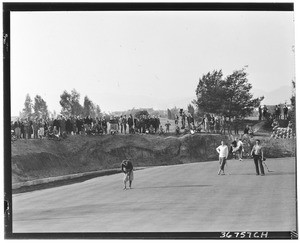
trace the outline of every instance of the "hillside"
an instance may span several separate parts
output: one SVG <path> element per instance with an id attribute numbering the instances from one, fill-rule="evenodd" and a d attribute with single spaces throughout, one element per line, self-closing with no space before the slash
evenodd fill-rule
<path id="1" fill-rule="evenodd" d="M 225 135 L 209 134 L 189 134 L 182 136 L 165 136 L 138 134 L 132 135 L 120 135 L 86 136 L 82 135 L 70 136 L 64 140 L 56 141 L 46 139 L 36 140 L 17 140 L 12 145 L 12 182 L 15 183 L 56 176 L 66 175 L 70 174 L 119 168 L 121 161 L 126 158 L 130 158 L 133 162 L 135 167 L 156 166 L 215 160 L 219 159 L 215 150 L 222 139 L 229 145 L 232 139 Z M 295 156 L 295 140 L 272 140 L 267 137 L 263 138 L 267 158 L 268 157 L 274 157 Z M 246 147 L 247 150 L 255 143 L 253 138 Z"/>

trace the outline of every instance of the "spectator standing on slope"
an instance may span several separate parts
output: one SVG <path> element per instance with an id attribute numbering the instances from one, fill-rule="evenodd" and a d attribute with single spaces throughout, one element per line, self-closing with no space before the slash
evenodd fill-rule
<path id="1" fill-rule="evenodd" d="M 167 119 L 167 123 L 165 124 L 166 128 L 166 133 L 169 133 L 169 129 L 171 124 Z"/>
<path id="2" fill-rule="evenodd" d="M 260 105 L 258 109 L 259 115 L 259 121 L 262 120 L 262 109 Z"/>
<path id="3" fill-rule="evenodd" d="M 120 126 L 122 126 L 124 130 L 124 134 L 126 134 L 127 126 L 127 119 L 125 114 L 124 117 L 122 119 L 122 125 Z"/>
<path id="4" fill-rule="evenodd" d="M 287 108 L 286 103 L 283 109 L 284 117 L 284 119 L 285 121 L 288 117 L 288 106 Z"/>
<path id="5" fill-rule="evenodd" d="M 129 128 L 129 133 L 134 133 L 133 127 L 134 121 L 132 115 L 130 114 L 127 121 Z"/>

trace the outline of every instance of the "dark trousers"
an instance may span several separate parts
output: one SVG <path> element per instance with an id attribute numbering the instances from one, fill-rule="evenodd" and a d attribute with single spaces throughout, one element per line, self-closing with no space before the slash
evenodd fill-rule
<path id="1" fill-rule="evenodd" d="M 262 157 L 260 156 L 254 155 L 254 162 L 256 170 L 256 174 L 259 175 L 260 173 L 259 174 L 259 169 L 260 169 L 261 174 L 265 175 L 264 170 L 262 162 Z"/>
<path id="2" fill-rule="evenodd" d="M 220 168 L 223 172 L 224 170 L 224 169 L 226 162 L 226 158 L 224 157 L 219 157 L 219 160 Z"/>

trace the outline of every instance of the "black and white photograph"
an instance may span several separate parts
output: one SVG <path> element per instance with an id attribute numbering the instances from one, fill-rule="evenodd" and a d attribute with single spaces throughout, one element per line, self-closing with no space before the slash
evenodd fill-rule
<path id="1" fill-rule="evenodd" d="M 4 153 L 5 205 L 5 238 L 15 239 L 44 238 L 155 239 L 298 239 L 296 141 L 295 19 L 293 3 L 222 3 L 151 3 L 3 3 L 3 40 L 5 135 Z"/>

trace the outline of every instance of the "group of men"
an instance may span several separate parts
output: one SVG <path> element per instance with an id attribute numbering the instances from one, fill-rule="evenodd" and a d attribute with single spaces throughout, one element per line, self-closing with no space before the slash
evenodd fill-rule
<path id="1" fill-rule="evenodd" d="M 218 151 L 219 157 L 219 162 L 220 166 L 219 168 L 218 175 L 225 175 L 225 166 L 230 152 L 234 155 L 238 153 L 239 159 L 241 162 L 244 149 L 243 148 L 243 143 L 240 139 L 236 139 L 231 145 L 231 152 L 230 150 L 229 152 L 228 146 L 223 142 L 225 141 L 221 141 L 221 145 L 216 148 L 217 153 Z M 265 160 L 262 147 L 260 144 L 260 140 L 257 139 L 250 153 L 254 160 L 256 175 L 260 175 L 264 176 L 265 174 L 263 166 L 263 161 Z"/>
<path id="2" fill-rule="evenodd" d="M 242 125 L 241 121 L 237 118 L 235 117 L 231 118 L 227 117 L 221 117 L 215 116 L 212 114 L 206 114 L 203 118 L 198 127 L 205 132 L 209 133 L 213 133 L 226 134 L 232 135 L 233 134 L 238 135 Z"/>
<path id="3" fill-rule="evenodd" d="M 282 111 L 283 109 L 283 119 L 286 120 L 288 119 L 288 110 L 289 110 L 286 104 L 285 104 L 283 108 L 281 109 L 281 105 L 279 104 L 280 105 L 275 105 L 274 111 L 272 115 L 271 113 L 270 115 L 269 110 L 266 105 L 262 106 L 259 106 L 258 110 L 259 114 L 259 120 L 268 120 L 271 116 L 274 119 L 281 119 L 282 115 Z"/>
<path id="4" fill-rule="evenodd" d="M 121 115 L 120 117 L 114 116 L 111 117 L 109 122 L 111 126 L 111 127 L 118 132 L 126 134 L 126 132 L 133 133 L 157 133 L 161 124 L 159 116 L 149 115 L 144 114 L 137 117 L 138 116 L 132 117 L 131 113 L 127 119 L 126 115 Z M 128 126 L 128 130 L 127 130 L 127 126 Z"/>

